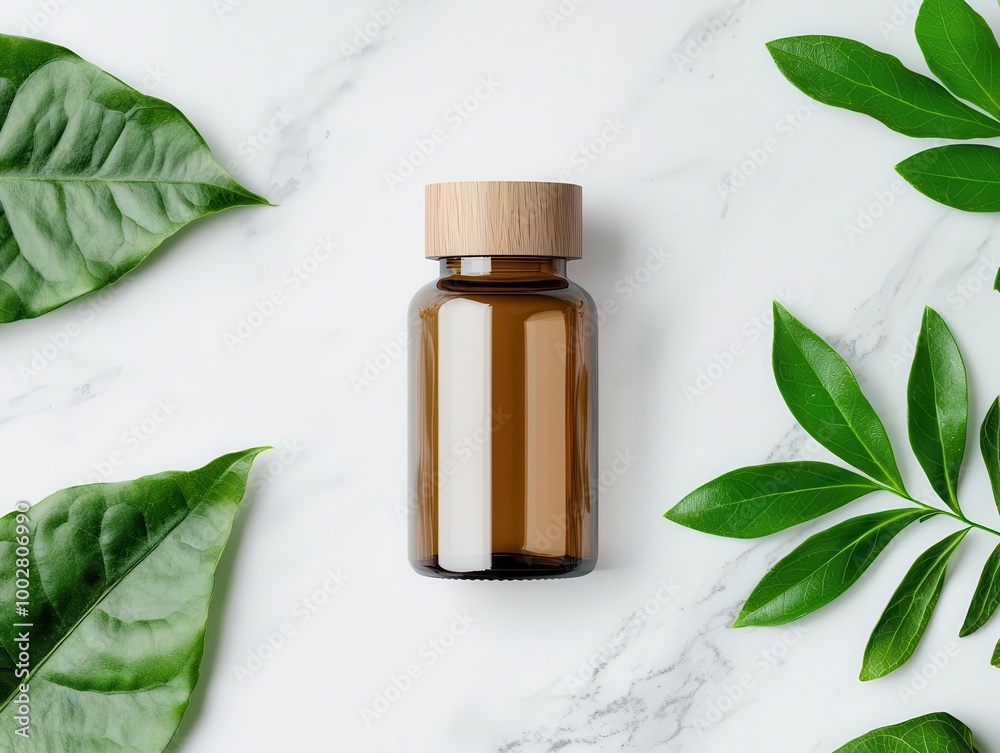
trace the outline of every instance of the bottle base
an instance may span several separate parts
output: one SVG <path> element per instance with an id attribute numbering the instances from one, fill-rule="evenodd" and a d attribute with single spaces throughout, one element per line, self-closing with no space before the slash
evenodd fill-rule
<path id="1" fill-rule="evenodd" d="M 447 570 L 441 567 L 436 556 L 410 561 L 411 565 L 416 572 L 427 577 L 473 580 L 525 580 L 581 577 L 590 573 L 596 567 L 596 558 L 586 559 L 571 556 L 553 557 L 505 553 L 493 553 L 490 570 L 459 572 Z"/>

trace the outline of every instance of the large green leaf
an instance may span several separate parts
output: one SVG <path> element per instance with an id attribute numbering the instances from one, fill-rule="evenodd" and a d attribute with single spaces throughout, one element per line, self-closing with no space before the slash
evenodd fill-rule
<path id="1" fill-rule="evenodd" d="M 894 130 L 910 136 L 959 139 L 988 138 L 1000 135 L 1000 123 L 961 102 L 932 79 L 909 70 L 896 58 L 849 39 L 829 36 L 802 36 L 775 40 L 767 46 L 778 68 L 792 84 L 809 96 L 823 103 L 863 113 L 875 118 Z"/>
<path id="2" fill-rule="evenodd" d="M 883 424 L 862 392 L 853 373 L 843 358 L 818 336 L 803 325 L 776 301 L 774 307 L 774 340 L 772 358 L 776 383 L 789 409 L 805 430 L 830 451 L 864 473 L 898 491 L 905 493 L 904 485 L 895 461 L 889 438 Z"/>
<path id="3" fill-rule="evenodd" d="M 200 672 L 207 615 L 217 564 L 227 540 L 252 461 L 261 448 L 222 457 L 194 472 L 168 472 L 124 483 L 89 485 L 63 490 L 38 503 L 20 518 L 16 511 L 0 520 L 0 654 L 0 744 L 28 753 L 151 753 L 164 749 L 178 726 Z M 14 710 L 22 682 L 29 685 L 31 720 L 29 740 L 18 736 Z M 30 676 L 21 679 L 14 672 L 22 648 L 11 625 L 30 622 Z M 15 614 L 15 573 L 29 569 L 27 615 Z"/>
<path id="4" fill-rule="evenodd" d="M 971 730 L 963 723 L 947 713 L 935 713 L 871 731 L 837 749 L 834 753 L 978 753 Z"/>
<path id="5" fill-rule="evenodd" d="M 995 117 L 1000 116 L 1000 46 L 986 21 L 963 0 L 923 0 L 915 24 L 916 38 L 931 71 L 956 95 L 978 106 Z"/>
<path id="6" fill-rule="evenodd" d="M 896 509 L 853 518 L 811 537 L 775 565 L 758 584 L 748 598 L 735 622 L 734 627 L 779 625 L 798 619 L 833 601 L 855 583 L 896 535 L 909 525 L 929 514 L 928 510 Z"/>
<path id="7" fill-rule="evenodd" d="M 714 479 L 688 495 L 665 515 L 668 519 L 702 532 L 734 538 L 753 538 L 771 534 L 819 517 L 880 488 L 869 480 L 848 470 L 823 462 L 796 461 L 741 468 Z"/>
<path id="8" fill-rule="evenodd" d="M 996 645 L 991 662 L 992 666 L 1000 668 L 1000 642 Z"/>
<path id="9" fill-rule="evenodd" d="M 111 283 L 130 271 L 166 238 L 196 218 L 236 206 L 268 203 L 232 180 L 214 160 L 207 145 L 185 116 L 170 104 L 137 92 L 64 48 L 36 40 L 0 35 L 0 322 L 35 317 Z"/>
<path id="10" fill-rule="evenodd" d="M 984 626 L 1000 606 L 1000 545 L 998 545 L 986 562 L 964 623 L 959 634 L 962 638 L 974 633 Z"/>
<path id="11" fill-rule="evenodd" d="M 947 567 L 951 557 L 970 529 L 966 528 L 953 534 L 931 547 L 918 558 L 894 593 L 873 632 L 866 648 L 860 679 L 864 681 L 880 678 L 899 668 L 911 657 L 925 631 L 943 588 Z"/>
<path id="12" fill-rule="evenodd" d="M 952 144 L 925 150 L 899 163 L 896 168 L 900 175 L 922 193 L 935 201 L 960 210 L 972 212 L 1000 212 L 1000 149 L 986 145 Z"/>
<path id="13" fill-rule="evenodd" d="M 980 443 L 998 510 L 1000 510 L 1000 398 L 997 398 L 991 406 L 983 422 L 980 433 Z"/>
<path id="14" fill-rule="evenodd" d="M 940 315 L 928 307 L 925 311 L 915 350 L 908 386 L 908 431 L 912 449 L 936 492 L 956 512 L 961 513 L 957 495 L 957 485 L 965 450 L 968 425 L 968 386 L 966 368 L 959 347 L 947 325 Z"/>

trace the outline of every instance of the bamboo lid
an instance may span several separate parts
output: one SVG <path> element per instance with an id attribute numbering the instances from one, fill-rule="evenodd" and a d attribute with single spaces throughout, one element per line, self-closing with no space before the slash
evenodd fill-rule
<path id="1" fill-rule="evenodd" d="M 475 181 L 428 184 L 425 193 L 425 257 L 431 258 L 478 256 L 537 256 L 573 259 L 582 257 L 582 189 L 579 185 L 553 182 Z"/>

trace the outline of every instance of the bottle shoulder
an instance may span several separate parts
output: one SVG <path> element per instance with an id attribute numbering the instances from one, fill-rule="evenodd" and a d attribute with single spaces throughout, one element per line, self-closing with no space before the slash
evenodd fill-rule
<path id="1" fill-rule="evenodd" d="M 478 300 L 495 299 L 496 305 L 501 305 L 504 298 L 530 296 L 575 304 L 582 303 L 588 310 L 595 307 L 594 299 L 584 288 L 569 279 L 561 278 L 556 283 L 550 280 L 523 282 L 471 281 L 467 278 L 457 281 L 450 278 L 439 278 L 429 282 L 417 290 L 411 299 L 410 308 L 427 308 L 455 298 L 465 298 Z"/>

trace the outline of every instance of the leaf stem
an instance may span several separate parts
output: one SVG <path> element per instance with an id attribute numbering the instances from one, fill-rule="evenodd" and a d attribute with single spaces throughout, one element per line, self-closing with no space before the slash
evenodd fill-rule
<path id="1" fill-rule="evenodd" d="M 991 534 L 1000 538 L 1000 531 L 994 529 L 970 520 L 962 514 L 937 507 L 914 498 L 907 493 L 886 485 L 878 484 L 880 488 L 906 500 L 920 507 L 941 515 L 950 517 L 968 526 Z"/>

